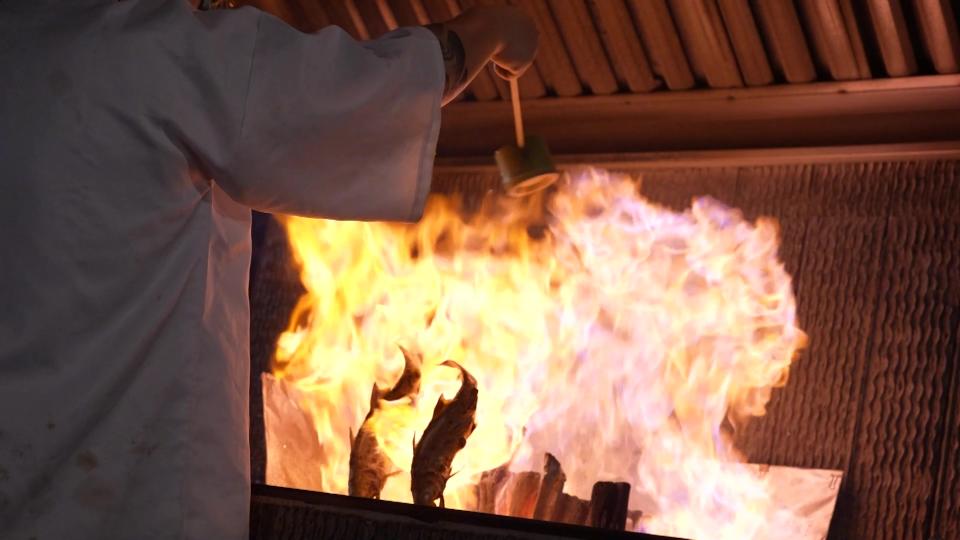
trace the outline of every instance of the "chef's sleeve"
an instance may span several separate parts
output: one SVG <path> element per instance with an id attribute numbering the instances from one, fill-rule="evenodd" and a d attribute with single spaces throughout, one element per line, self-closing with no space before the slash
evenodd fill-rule
<path id="1" fill-rule="evenodd" d="M 263 13 L 258 18 L 248 80 L 236 138 L 214 180 L 236 201 L 261 211 L 337 219 L 415 221 L 421 216 L 430 185 L 440 122 L 440 110 L 444 81 L 444 66 L 436 37 L 424 28 L 401 28 L 373 41 L 356 41 L 338 27 L 329 27 L 313 34 L 301 33 L 273 17 Z"/>

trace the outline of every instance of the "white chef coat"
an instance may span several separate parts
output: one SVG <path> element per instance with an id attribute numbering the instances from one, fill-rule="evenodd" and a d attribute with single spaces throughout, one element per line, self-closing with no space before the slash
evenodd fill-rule
<path id="1" fill-rule="evenodd" d="M 358 43 L 336 27 L 305 35 L 252 8 L 196 14 L 184 0 L 0 0 L 0 538 L 21 540 L 189 538 L 226 540 L 248 538 L 249 466 L 247 437 L 249 209 L 348 219 L 416 220 L 428 190 L 439 125 L 444 66 L 435 37 L 425 29 L 401 29 L 377 41 Z"/>

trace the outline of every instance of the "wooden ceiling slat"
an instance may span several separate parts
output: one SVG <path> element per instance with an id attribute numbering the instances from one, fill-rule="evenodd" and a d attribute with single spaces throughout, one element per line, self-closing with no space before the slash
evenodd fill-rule
<path id="1" fill-rule="evenodd" d="M 867 57 L 864 40 L 862 38 L 852 2 L 852 0 L 839 0 L 840 9 L 843 16 L 844 23 L 846 27 L 857 68 L 861 79 L 867 79 L 872 77 L 870 66 Z"/>
<path id="2" fill-rule="evenodd" d="M 528 70 L 518 81 L 520 96 L 526 99 L 544 97 L 547 93 L 546 86 L 536 65 L 532 65 Z M 514 4 L 515 3 L 507 0 L 459 0 L 459 4 L 464 9 L 468 9 L 472 7 L 485 5 L 490 6 Z M 502 99 L 506 100 L 510 100 L 509 87 L 508 83 L 492 73 L 489 76 L 495 85 Z M 447 0 L 456 2 L 457 0 Z"/>
<path id="3" fill-rule="evenodd" d="M 920 26 L 925 49 L 938 73 L 957 73 L 960 69 L 960 33 L 958 29 L 960 19 L 956 16 L 950 0 L 914 0 L 914 7 Z"/>
<path id="4" fill-rule="evenodd" d="M 682 90 L 692 88 L 695 82 L 688 60 L 681 45 L 680 38 L 665 0 L 630 0 L 629 4 L 634 15 L 634 20 L 652 64 L 653 70 L 663 78 L 668 88 L 675 90 Z"/>
<path id="5" fill-rule="evenodd" d="M 361 40 L 368 40 L 373 37 L 362 16 L 357 7 L 355 0 L 344 0 L 344 6 L 349 17 Z M 332 2 L 333 4 L 337 4 L 339 2 Z"/>
<path id="6" fill-rule="evenodd" d="M 925 49 L 930 58 L 935 70 L 939 73 L 957 73 L 960 69 L 960 34 L 957 21 L 950 0 L 914 0 L 913 4 L 919 24 Z"/>
<path id="7" fill-rule="evenodd" d="M 549 4 L 556 21 L 563 34 L 575 68 L 581 79 L 594 95 L 608 95 L 617 92 L 618 88 L 616 80 L 592 21 L 588 8 L 583 0 L 550 0 Z"/>
<path id="8" fill-rule="evenodd" d="M 807 22 L 806 27 L 810 34 L 813 41 L 817 59 L 834 80 L 850 80 L 862 78 L 857 60 L 840 3 L 836 0 L 800 0 L 802 10 Z"/>
<path id="9" fill-rule="evenodd" d="M 745 83 L 750 86 L 766 85 L 773 82 L 773 74 L 759 32 L 756 22 L 747 0 L 719 0 L 718 4 Z"/>
<path id="10" fill-rule="evenodd" d="M 425 25 L 430 22 L 429 16 L 421 0 L 388 0 L 388 4 L 399 26 L 412 26 Z"/>
<path id="11" fill-rule="evenodd" d="M 752 6 L 758 18 L 772 56 L 772 61 L 788 83 L 801 83 L 810 82 L 816 79 L 816 73 L 799 18 L 792 0 L 753 0 Z"/>
<path id="12" fill-rule="evenodd" d="M 395 16 L 387 0 L 375 0 L 377 8 L 384 23 L 389 31 L 392 31 L 400 26 L 397 21 Z"/>
<path id="13" fill-rule="evenodd" d="M 891 76 L 907 76 L 917 72 L 917 64 L 900 1 L 896 0 L 868 0 L 867 5 L 870 17 L 887 73 Z"/>
<path id="14" fill-rule="evenodd" d="M 369 34 L 352 0 L 329 1 L 315 0 L 299 0 L 305 9 L 312 3 L 325 10 L 332 24 L 340 27 L 346 31 L 357 40 L 366 40 L 370 38 Z"/>
<path id="15" fill-rule="evenodd" d="M 593 14 L 600 35 L 608 52 L 609 57 L 619 81 L 632 92 L 638 93 L 651 91 L 659 86 L 659 82 L 654 76 L 631 19 L 630 14 L 623 0 L 586 0 Z"/>
<path id="16" fill-rule="evenodd" d="M 555 155 L 601 153 L 667 151 L 686 149 L 783 147 L 876 144 L 955 140 L 960 118 L 960 75 L 938 75 L 930 77 L 902 78 L 682 92 L 657 92 L 639 95 L 598 96 L 533 100 L 524 106 L 524 120 L 529 131 L 545 137 Z M 440 137 L 440 154 L 446 156 L 487 156 L 513 134 L 509 108 L 499 103 L 466 103 L 454 106 L 445 115 Z"/>
<path id="17" fill-rule="evenodd" d="M 540 72 L 535 64 L 529 67 L 528 69 L 518 81 L 518 87 L 521 98 L 528 98 L 533 99 L 543 97 L 548 93 Z M 509 99 L 509 83 L 492 73 L 491 78 L 495 83 L 503 99 Z"/>
<path id="18" fill-rule="evenodd" d="M 327 25 L 338 25 L 357 39 L 371 39 L 400 26 L 419 25 L 450 18 L 470 6 L 515 4 L 535 18 L 542 40 L 537 60 L 520 82 L 521 95 L 528 100 L 550 95 L 571 97 L 583 94 L 646 93 L 662 85 L 671 90 L 691 89 L 700 79 L 713 88 L 768 85 L 776 80 L 804 84 L 820 77 L 836 80 L 871 79 L 871 70 L 897 77 L 933 72 L 946 74 L 960 72 L 960 37 L 955 0 L 896 0 L 724 0 L 238 0 L 238 4 L 255 6 L 273 14 L 302 31 L 313 32 Z M 508 86 L 489 70 L 482 71 L 466 93 L 481 102 L 509 98 Z"/>
<path id="19" fill-rule="evenodd" d="M 299 13 L 299 17 L 302 17 L 306 22 L 305 26 L 301 29 L 307 32 L 315 32 L 322 28 L 333 24 L 329 16 L 321 3 L 316 0 L 286 0 L 296 5 L 295 8 Z"/>
<path id="20" fill-rule="evenodd" d="M 545 0 L 525 0 L 518 5 L 524 9 L 534 18 L 540 34 L 540 41 L 538 55 L 535 64 L 545 83 L 557 95 L 563 97 L 570 97 L 580 95 L 583 89 L 569 56 L 563 39 Z"/>
<path id="21" fill-rule="evenodd" d="M 366 28 L 370 37 L 375 39 L 391 30 L 385 19 L 378 0 L 351 0 L 354 6 L 358 15 Z M 388 12 L 388 18 L 393 19 L 392 12 Z"/>
<path id="22" fill-rule="evenodd" d="M 421 0 L 422 5 L 424 6 L 431 22 L 440 22 L 448 20 L 460 14 L 461 10 L 460 6 L 456 1 L 444 0 Z"/>
<path id="23" fill-rule="evenodd" d="M 695 72 L 705 80 L 713 88 L 743 87 L 743 81 L 717 5 L 714 0 L 670 0 L 671 10 L 676 18 L 682 40 L 688 53 Z"/>

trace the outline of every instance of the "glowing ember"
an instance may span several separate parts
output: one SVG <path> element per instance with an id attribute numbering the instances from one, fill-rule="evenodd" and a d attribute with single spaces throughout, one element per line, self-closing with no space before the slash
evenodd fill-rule
<path id="1" fill-rule="evenodd" d="M 492 199 L 467 219 L 452 199 L 431 199 L 422 222 L 414 226 L 291 218 L 285 222 L 307 291 L 278 345 L 275 374 L 302 392 L 302 407 L 312 416 L 323 450 L 324 460 L 317 463 L 323 490 L 346 494 L 351 431 L 355 434 L 368 412 L 372 383 L 389 389 L 405 366 L 398 344 L 423 355 L 421 399 L 382 403 L 370 423 L 396 474 L 388 479 L 382 498 L 410 501 L 411 440 L 428 426 L 438 396 L 451 397 L 460 386 L 457 370 L 438 366 L 444 359 L 456 359 L 478 379 L 477 429 L 456 458 L 446 494 L 447 506 L 471 506 L 470 487 L 482 472 L 511 461 L 514 470 L 538 470 L 544 451 L 556 455 L 568 475 L 567 492 L 587 499 L 596 480 L 621 480 L 635 486 L 633 499 L 655 509 L 654 516 L 640 523 L 646 531 L 698 538 L 789 538 L 791 517 L 774 507 L 763 479 L 741 464 L 720 426 L 762 414 L 772 388 L 785 382 L 789 363 L 806 338 L 796 325 L 791 280 L 777 259 L 777 226 L 769 220 L 747 223 L 738 212 L 709 199 L 696 200 L 688 211 L 680 215 L 642 199 L 632 179 L 592 169 L 563 179 L 548 203 L 546 236 L 528 234 L 528 225 L 538 222 L 537 201 Z"/>

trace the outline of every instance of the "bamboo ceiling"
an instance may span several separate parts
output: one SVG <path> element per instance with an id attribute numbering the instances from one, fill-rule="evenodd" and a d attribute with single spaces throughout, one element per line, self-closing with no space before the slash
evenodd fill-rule
<path id="1" fill-rule="evenodd" d="M 521 79 L 521 95 L 526 99 L 675 91 L 699 88 L 728 88 L 957 73 L 960 68 L 960 41 L 955 3 L 949 0 L 248 0 L 244 2 L 272 12 L 303 31 L 313 31 L 329 25 L 338 25 L 359 39 L 370 39 L 399 26 L 418 25 L 451 18 L 464 9 L 477 5 L 510 3 L 523 7 L 535 18 L 541 32 L 542 46 L 535 67 Z M 493 101 L 508 98 L 507 86 L 488 73 L 482 73 L 470 88 L 464 100 Z"/>

